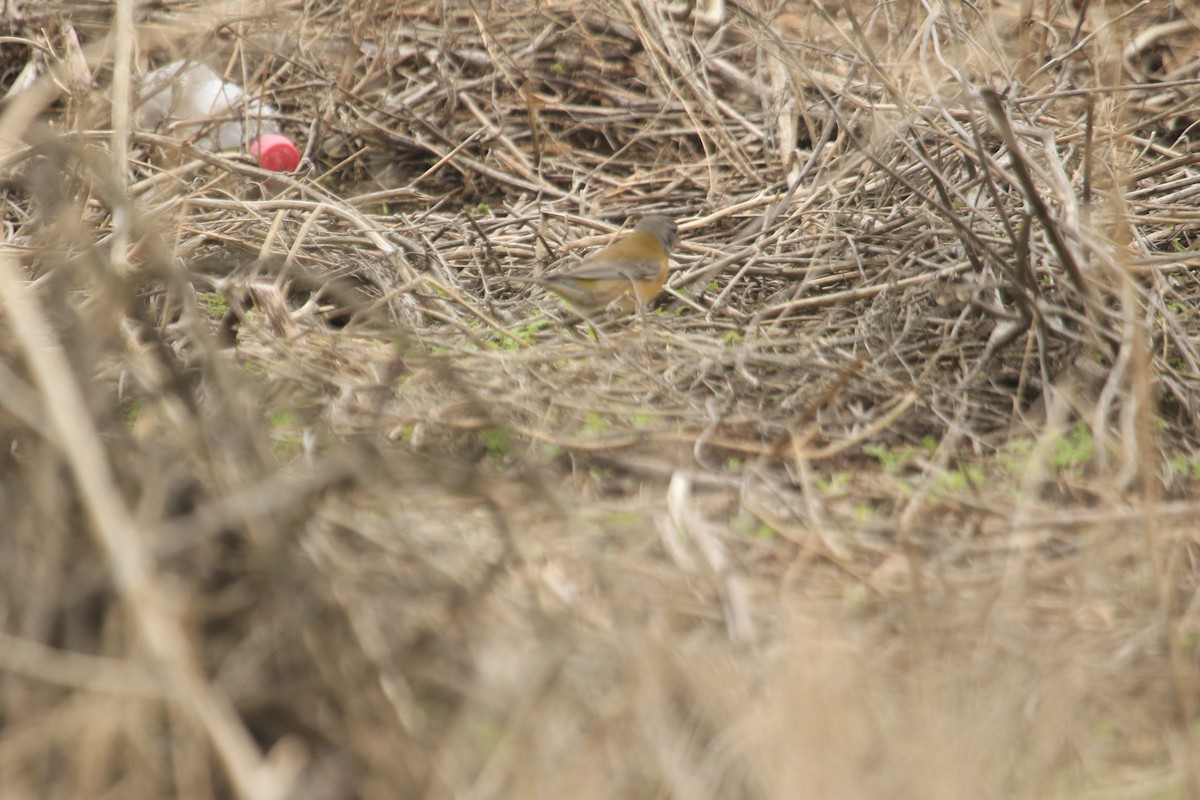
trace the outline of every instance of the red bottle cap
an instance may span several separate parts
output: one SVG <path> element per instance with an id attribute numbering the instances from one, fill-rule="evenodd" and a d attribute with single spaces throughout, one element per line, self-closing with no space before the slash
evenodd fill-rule
<path id="1" fill-rule="evenodd" d="M 288 137 L 278 134 L 267 134 L 253 141 L 249 148 L 250 154 L 258 158 L 260 167 L 271 171 L 282 172 L 290 172 L 296 169 L 300 161 L 300 154 L 294 143 Z"/>

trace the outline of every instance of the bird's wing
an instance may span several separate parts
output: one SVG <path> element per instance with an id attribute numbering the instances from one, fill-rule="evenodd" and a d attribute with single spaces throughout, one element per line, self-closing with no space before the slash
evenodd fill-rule
<path id="1" fill-rule="evenodd" d="M 576 266 L 565 269 L 557 273 L 543 276 L 545 278 L 560 277 L 587 280 L 622 279 L 642 281 L 653 279 L 662 267 L 662 259 L 639 258 L 631 257 L 612 259 L 585 259 Z"/>

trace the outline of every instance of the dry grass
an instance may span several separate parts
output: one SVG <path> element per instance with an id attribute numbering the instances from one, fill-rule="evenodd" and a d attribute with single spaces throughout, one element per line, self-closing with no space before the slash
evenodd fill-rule
<path id="1" fill-rule="evenodd" d="M 1200 795 L 1200 534 L 1200 351 L 1194 111 L 1200 101 L 1200 22 L 1168 3 L 712 4 L 697 9 L 638 0 L 516 5 L 445 3 L 30 4 L 9 18 L 0 58 L 10 92 L 0 118 L 5 238 L 0 274 L 0 428 L 5 446 L 0 462 L 0 787 L 7 798 L 417 797 L 728 798 L 1194 797 Z M 181 56 L 201 59 L 271 99 L 308 157 L 300 174 L 282 177 L 137 125 L 135 110 L 110 98 L 150 65 Z M 683 237 L 668 291 L 652 312 L 587 328 L 538 290 L 504 280 L 571 259 L 649 209 L 677 216 Z"/>

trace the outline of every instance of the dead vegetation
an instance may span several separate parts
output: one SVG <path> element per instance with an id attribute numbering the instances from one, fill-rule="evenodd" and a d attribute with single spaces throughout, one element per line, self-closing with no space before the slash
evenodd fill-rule
<path id="1" fill-rule="evenodd" d="M 0 48 L 8 94 L 0 119 L 5 239 L 1 278 L 0 505 L 0 786 L 7 797 L 779 797 L 1192 797 L 1199 794 L 1200 574 L 1196 211 L 1200 20 L 1176 3 L 662 4 L 641 0 L 516 4 L 444 3 L 18 4 Z M 298 175 L 270 175 L 235 153 L 208 153 L 164 130 L 140 130 L 111 90 L 173 57 L 200 59 L 273 102 L 307 159 Z M 676 216 L 683 234 L 669 288 L 652 311 L 587 328 L 540 291 L 504 280 L 571 260 L 648 210 Z"/>

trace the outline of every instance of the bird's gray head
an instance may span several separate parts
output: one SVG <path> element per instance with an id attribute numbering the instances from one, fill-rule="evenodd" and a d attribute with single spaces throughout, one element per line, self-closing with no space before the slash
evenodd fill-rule
<path id="1" fill-rule="evenodd" d="M 634 230 L 653 234 L 659 239 L 665 251 L 670 252 L 676 243 L 678 238 L 676 222 L 669 216 L 658 214 L 644 216 L 636 225 Z"/>

